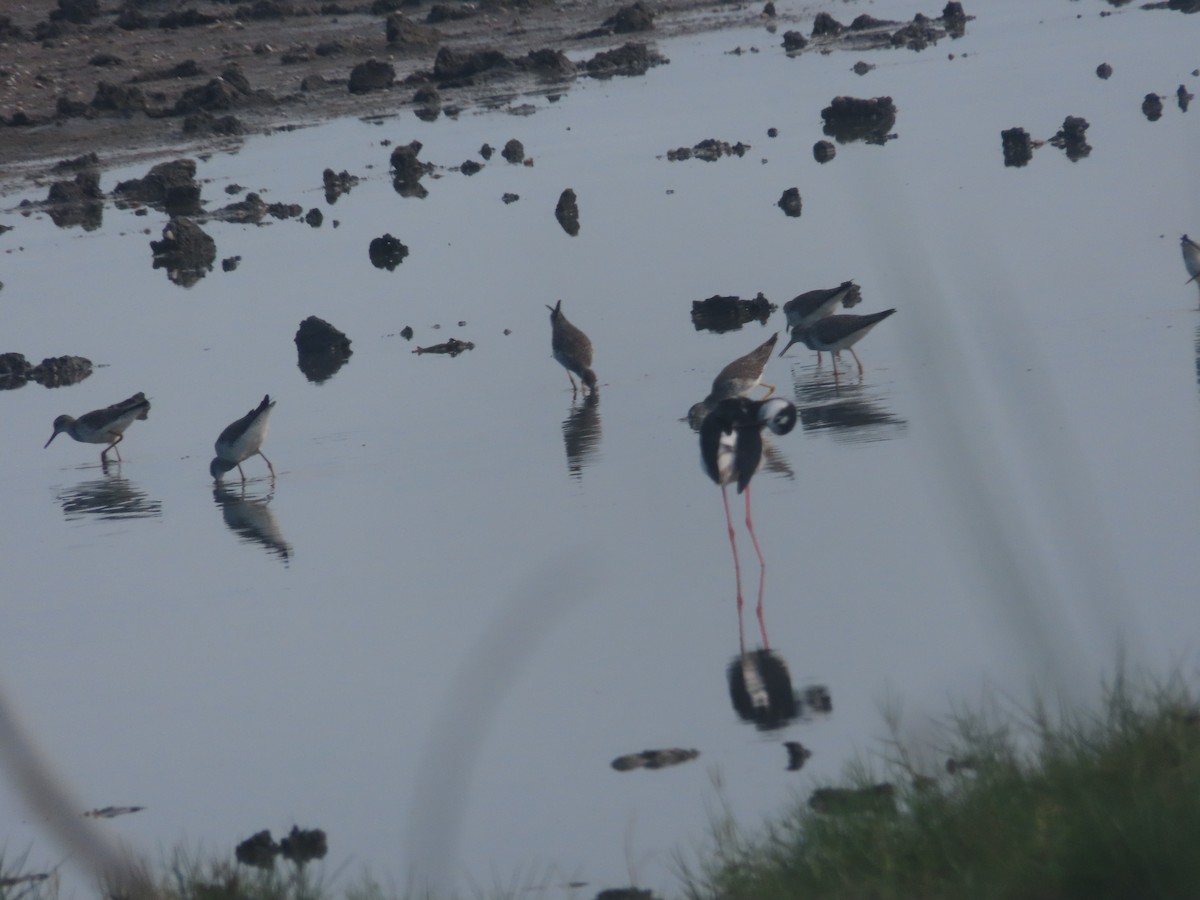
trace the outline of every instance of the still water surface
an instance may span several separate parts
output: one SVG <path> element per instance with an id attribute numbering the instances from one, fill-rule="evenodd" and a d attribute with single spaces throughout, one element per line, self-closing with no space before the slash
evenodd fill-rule
<path id="1" fill-rule="evenodd" d="M 1087 3 L 1028 1 L 981 6 L 963 39 L 927 50 L 785 57 L 777 33 L 726 30 L 662 44 L 671 62 L 638 79 L 580 83 L 523 118 L 495 111 L 424 123 L 406 111 L 379 124 L 349 121 L 258 140 L 200 162 L 207 207 L 222 206 L 229 183 L 325 211 L 325 224 L 204 225 L 237 268 L 180 288 L 149 263 L 165 217 L 106 208 L 101 230 L 57 229 L 46 215 L 3 214 L 0 351 L 87 356 L 101 366 L 81 385 L 51 391 L 34 385 L 0 395 L 0 488 L 5 516 L 0 674 L 7 699 L 81 808 L 140 803 L 147 810 L 100 826 L 153 859 L 180 841 L 222 855 L 259 828 L 323 827 L 330 839 L 326 871 L 463 892 L 523 881 L 575 896 L 630 882 L 674 894 L 674 861 L 703 847 L 719 809 L 752 827 L 880 744 L 883 706 L 902 708 L 902 728 L 938 769 L 937 722 L 957 701 L 1043 692 L 1088 700 L 1120 656 L 1141 671 L 1196 673 L 1200 513 L 1197 287 L 1187 286 L 1177 236 L 1200 231 L 1196 110 L 1145 120 L 1141 97 L 1191 86 L 1200 17 Z M 852 278 L 863 288 L 862 312 L 898 308 L 857 347 L 866 375 L 838 381 L 801 346 L 769 363 L 765 378 L 801 408 L 801 427 L 774 441 L 754 485 L 755 523 L 767 562 L 763 630 L 797 687 L 827 687 L 834 711 L 763 732 L 735 715 L 726 681 L 729 662 L 765 640 L 752 614 L 758 567 L 743 566 L 750 606 L 740 631 L 719 491 L 699 471 L 696 436 L 681 419 L 723 365 L 785 327 L 782 315 L 719 335 L 692 328 L 690 303 L 717 293 L 784 300 Z M 898 138 L 885 146 L 847 145 L 824 167 L 812 159 L 822 108 L 837 94 L 894 97 Z M 214 489 L 206 472 L 215 436 L 268 392 L 278 400 L 266 446 L 279 478 L 249 461 L 250 481 Z M 43 451 L 54 416 L 102 407 L 142 390 L 154 405 L 121 446 L 125 464 L 101 471 L 97 448 L 61 437 Z M 494 159 L 473 177 L 443 169 L 420 200 L 392 192 L 384 143 L 423 142 L 422 158 L 449 168 L 513 137 L 524 143 L 532 168 Z M 599 404 L 577 403 L 551 352 L 546 304 L 557 300 L 595 344 Z M 1074 164 L 1048 145 L 1023 169 L 1004 169 L 998 132 L 1017 124 L 1046 139 L 1069 114 L 1087 118 L 1093 155 Z M 324 317 L 353 338 L 353 357 L 319 386 L 299 371 L 292 335 L 307 315 Z M 15 788 L 0 790 L 0 836 L 38 867 L 64 859 Z M 614 756 L 663 746 L 700 750 L 698 759 L 664 771 L 613 772 Z M 710 137 L 753 145 L 745 157 L 668 163 L 665 151 Z M 411 249 L 395 272 L 372 268 L 366 246 L 387 231 Z M 578 194 L 582 231 L 568 238 L 552 215 L 564 187 Z M 330 206 L 320 190 L 327 165 L 363 180 Z M 409 352 L 454 336 L 476 344 L 457 359 Z M 787 772 L 783 740 L 800 740 L 814 753 L 802 773 Z M 791 185 L 803 194 L 803 216 L 787 219 L 774 204 Z M 777 3 L 788 27 L 809 30 L 813 8 Z M 907 19 L 910 6 L 876 2 L 869 13 Z M 142 166 L 103 174 L 102 187 L 146 171 Z M 849 70 L 860 55 L 878 67 L 862 78 Z"/>

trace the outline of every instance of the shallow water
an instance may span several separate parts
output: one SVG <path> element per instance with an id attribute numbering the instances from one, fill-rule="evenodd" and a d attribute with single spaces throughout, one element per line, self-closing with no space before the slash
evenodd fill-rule
<path id="1" fill-rule="evenodd" d="M 902 729 L 939 768 L 937 718 L 989 690 L 1023 702 L 1032 689 L 1085 701 L 1121 655 L 1132 669 L 1195 671 L 1200 514 L 1197 286 L 1186 286 L 1178 234 L 1200 231 L 1200 197 L 1191 178 L 1200 129 L 1172 103 L 1177 83 L 1194 88 L 1197 16 L 1029 0 L 978 8 L 964 38 L 925 50 L 788 56 L 765 29 L 700 35 L 660 45 L 672 62 L 639 79 L 576 83 L 560 100 L 524 96 L 534 115 L 468 111 L 456 120 L 347 121 L 259 140 L 200 162 L 207 207 L 222 206 L 230 182 L 325 212 L 325 224 L 204 225 L 237 268 L 180 288 L 149 263 L 166 216 L 106 208 L 100 230 L 57 229 L 45 214 L 1 217 L 0 351 L 85 355 L 102 366 L 79 386 L 0 393 L 0 489 L 6 517 L 0 667 L 7 700 L 81 808 L 140 803 L 146 811 L 97 825 L 153 859 L 180 840 L 222 855 L 259 828 L 322 827 L 330 836 L 326 873 L 470 892 L 518 882 L 577 897 L 629 881 L 673 894 L 676 859 L 703 847 L 720 810 L 753 827 L 878 743 L 884 706 L 903 708 Z M 753 487 L 755 526 L 766 558 L 765 634 L 797 686 L 827 686 L 834 709 L 767 732 L 738 720 L 726 682 L 730 661 L 763 642 L 753 614 L 759 572 L 739 524 L 747 613 L 740 633 L 719 491 L 699 471 L 696 436 L 681 419 L 721 367 L 785 326 L 782 314 L 719 336 L 692 328 L 690 302 L 719 293 L 784 300 L 850 278 L 863 287 L 862 312 L 899 309 L 857 346 L 866 371 L 838 379 L 799 346 L 769 363 L 765 377 L 801 408 L 801 428 L 775 439 Z M 894 97 L 898 138 L 883 147 L 849 144 L 824 167 L 812 159 L 822 108 L 837 94 Z M 249 482 L 214 489 L 206 473 L 213 439 L 268 392 L 278 400 L 266 449 L 279 478 L 252 459 Z M 124 464 L 101 471 L 97 447 L 61 437 L 43 451 L 55 415 L 106 406 L 141 389 L 154 405 L 121 446 Z M 423 200 L 397 196 L 386 173 L 391 143 L 424 142 L 421 159 L 452 167 L 516 136 L 534 166 L 492 161 L 473 177 L 443 170 Z M 600 403 L 576 403 L 550 354 L 547 304 L 556 301 L 595 344 Z M 1017 124 L 1046 139 L 1069 114 L 1088 119 L 1092 156 L 1075 163 L 1047 145 L 1022 170 L 1003 167 L 998 132 Z M 353 357 L 319 386 L 303 377 L 291 339 L 300 321 L 315 313 L 353 338 Z M 2 843 L 47 867 L 65 858 L 10 783 L 0 803 Z M 698 759 L 663 771 L 613 772 L 614 756 L 662 746 L 700 750 Z M 668 163 L 665 151 L 710 137 L 753 145 L 745 157 Z M 388 231 L 411 249 L 393 273 L 371 267 L 366 245 Z M 564 187 L 579 195 L 581 233 L 568 238 L 552 215 Z M 326 165 L 364 179 L 330 206 L 319 187 Z M 455 336 L 476 346 L 456 359 L 409 352 Z M 787 772 L 783 740 L 800 740 L 814 752 L 802 773 Z M 787 187 L 800 187 L 804 215 L 787 219 L 774 204 Z M 1163 119 L 1150 124 L 1139 107 L 1150 90 L 1169 98 Z M 811 9 L 777 3 L 788 27 L 811 28 Z M 878 1 L 869 13 L 906 19 L 912 8 Z M 148 166 L 104 173 L 105 190 Z M 861 78 L 849 70 L 860 56 L 878 67 Z"/>

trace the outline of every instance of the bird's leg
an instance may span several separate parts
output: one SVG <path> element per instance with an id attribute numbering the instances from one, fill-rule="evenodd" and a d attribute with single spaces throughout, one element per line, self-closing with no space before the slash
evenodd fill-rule
<path id="1" fill-rule="evenodd" d="M 276 476 L 274 471 L 273 466 L 268 458 L 260 451 L 257 453 L 266 461 L 271 474 L 271 478 L 274 479 Z"/>
<path id="2" fill-rule="evenodd" d="M 740 577 L 740 565 L 736 545 L 735 532 L 731 517 L 727 495 L 726 486 L 722 484 L 722 494 L 727 522 L 727 526 L 735 565 L 735 574 L 737 598 L 737 607 L 739 615 L 739 622 L 743 604 L 743 600 Z"/>
<path id="3" fill-rule="evenodd" d="M 101 456 L 102 461 L 105 460 L 108 451 L 113 450 L 116 455 L 118 463 L 122 461 L 119 451 L 116 446 L 123 438 L 123 434 L 116 434 L 111 443 L 102 451 Z"/>
<path id="4" fill-rule="evenodd" d="M 767 388 L 767 392 L 761 399 L 765 400 L 771 396 L 776 390 L 776 385 L 768 384 L 764 382 L 760 382 L 760 386 Z"/>
<path id="5" fill-rule="evenodd" d="M 861 361 L 852 347 L 848 348 L 855 360 L 858 365 L 860 379 L 864 376 L 864 368 Z"/>
<path id="6" fill-rule="evenodd" d="M 246 482 L 246 477 L 240 463 L 238 463 L 237 466 L 242 482 Z"/>
<path id="7" fill-rule="evenodd" d="M 763 624 L 763 595 L 765 583 L 765 561 L 761 552 L 753 527 L 751 508 L 750 485 L 747 484 L 745 491 L 746 523 L 757 555 L 760 562 L 760 584 L 756 614 L 759 620 L 761 630 L 765 631 Z"/>
<path id="8" fill-rule="evenodd" d="M 822 360 L 821 351 L 817 351 L 817 366 L 819 369 L 822 365 Z"/>
<path id="9" fill-rule="evenodd" d="M 571 384 L 573 396 L 575 396 L 577 392 L 577 387 L 574 379 L 571 374 L 569 370 L 567 370 L 568 378 Z"/>

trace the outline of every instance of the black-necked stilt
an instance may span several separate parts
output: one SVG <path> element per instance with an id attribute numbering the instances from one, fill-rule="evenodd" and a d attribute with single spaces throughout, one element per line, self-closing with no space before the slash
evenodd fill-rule
<path id="1" fill-rule="evenodd" d="M 793 327 L 791 339 L 781 352 L 781 357 L 795 342 L 802 342 L 811 350 L 818 352 L 825 351 L 830 352 L 833 358 L 834 373 L 837 374 L 837 357 L 841 350 L 850 350 L 858 366 L 860 377 L 863 373 L 863 366 L 852 346 L 863 337 L 877 324 L 895 313 L 895 308 L 868 315 L 855 315 L 845 314 L 826 317 L 810 325 Z"/>
<path id="2" fill-rule="evenodd" d="M 861 289 L 852 281 L 845 281 L 835 288 L 814 290 L 803 293 L 784 304 L 783 309 L 789 327 L 808 326 L 832 314 L 839 304 L 848 307 L 853 306 L 861 297 Z"/>
<path id="3" fill-rule="evenodd" d="M 1184 233 L 1181 237 L 1181 250 L 1187 271 L 1190 277 L 1187 283 L 1197 280 L 1200 275 L 1200 245 L 1191 239 Z"/>
<path id="4" fill-rule="evenodd" d="M 704 400 L 697 403 L 689 410 L 688 419 L 694 423 L 699 422 L 724 399 L 744 396 L 760 384 L 769 389 L 763 400 L 774 392 L 774 385 L 763 383 L 761 377 L 767 362 L 778 338 L 777 332 L 766 341 L 750 352 L 725 366 L 713 381 L 711 392 Z"/>
<path id="5" fill-rule="evenodd" d="M 272 479 L 276 475 L 270 461 L 260 449 L 267 435 L 269 414 L 275 403 L 266 394 L 259 406 L 226 427 L 215 442 L 216 455 L 210 464 L 210 474 L 219 483 L 223 474 L 236 467 L 244 482 L 246 479 L 240 463 L 255 455 L 260 455 L 267 463 Z"/>
<path id="6" fill-rule="evenodd" d="M 761 566 L 765 573 L 765 562 L 754 531 L 751 512 L 750 481 L 760 462 L 763 447 L 761 429 L 765 427 L 780 435 L 787 434 L 794 428 L 797 418 L 796 406 L 783 398 L 771 398 L 757 401 L 742 397 L 722 399 L 705 418 L 700 428 L 700 445 L 702 466 L 706 474 L 721 487 L 728 529 L 735 564 L 738 610 L 742 605 L 740 566 L 726 489 L 727 485 L 736 483 L 738 493 L 745 493 L 746 523 Z M 761 620 L 761 588 L 758 614 Z"/>
<path id="7" fill-rule="evenodd" d="M 552 307 L 548 306 L 552 328 L 552 350 L 554 358 L 566 369 L 574 394 L 577 390 L 572 373 L 578 376 L 582 384 L 591 392 L 596 392 L 596 375 L 591 368 L 593 352 L 591 342 L 581 330 L 568 321 L 561 312 L 561 299 Z"/>
<path id="8" fill-rule="evenodd" d="M 143 393 L 139 392 L 125 400 L 102 409 L 90 411 L 76 419 L 69 415 L 60 415 L 54 421 L 52 434 L 44 446 L 45 450 L 59 433 L 67 433 L 76 441 L 88 443 L 107 444 L 100 456 L 102 463 L 107 463 L 106 454 L 111 449 L 120 463 L 121 457 L 116 445 L 123 440 L 123 433 L 135 419 L 147 419 L 150 403 Z"/>

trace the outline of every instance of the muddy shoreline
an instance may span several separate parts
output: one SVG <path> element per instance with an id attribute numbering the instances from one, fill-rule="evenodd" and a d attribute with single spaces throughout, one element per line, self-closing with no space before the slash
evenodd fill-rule
<path id="1" fill-rule="evenodd" d="M 686 0 L 659 0 L 648 19 L 621 15 L 631 3 L 587 0 L 515 5 L 407 0 L 303 6 L 266 0 L 242 6 L 206 1 L 133 0 L 120 8 L 93 0 L 59 0 L 58 4 L 23 2 L 5 6 L 0 28 L 0 192 L 39 182 L 56 161 L 95 151 L 102 168 L 172 153 L 195 153 L 235 146 L 247 136 L 297 128 L 343 116 L 453 113 L 478 104 L 504 106 L 529 91 L 565 92 L 575 78 L 590 74 L 582 65 L 594 55 L 635 44 L 652 50 L 657 39 L 748 24 L 775 25 L 762 6 Z M 379 79 L 351 85 L 359 73 Z"/>

